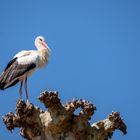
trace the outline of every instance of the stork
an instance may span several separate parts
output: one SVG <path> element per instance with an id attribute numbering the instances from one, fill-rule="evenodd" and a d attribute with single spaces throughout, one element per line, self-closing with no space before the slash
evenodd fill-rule
<path id="1" fill-rule="evenodd" d="M 27 78 L 36 70 L 44 66 L 48 63 L 50 53 L 50 49 L 46 43 L 44 37 L 40 36 L 38 36 L 35 40 L 35 45 L 37 49 L 38 50 L 23 50 L 17 53 L 10 62 L 9 62 L 0 76 L 0 89 L 3 90 L 12 86 L 13 86 L 19 82 L 20 82 L 20 87 L 19 91 L 20 95 L 20 99 L 22 99 L 22 87 L 24 83 L 24 87 L 26 95 L 26 100 L 28 103 L 28 99 L 27 82 Z"/>

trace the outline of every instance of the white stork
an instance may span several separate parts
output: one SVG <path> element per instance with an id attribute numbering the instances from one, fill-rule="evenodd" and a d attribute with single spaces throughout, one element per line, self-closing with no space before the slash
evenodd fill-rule
<path id="1" fill-rule="evenodd" d="M 42 36 L 38 36 L 35 40 L 35 45 L 37 49 L 38 50 L 23 50 L 16 54 L 13 59 L 9 62 L 4 70 L 0 76 L 0 89 L 3 90 L 12 86 L 13 86 L 19 82 L 21 83 L 20 86 L 20 91 L 19 89 L 20 95 L 20 99 L 22 99 L 22 86 L 24 83 L 24 86 L 26 94 L 26 100 L 28 103 L 28 97 L 27 84 L 27 80 L 28 76 L 30 76 L 35 70 L 44 66 L 48 63 L 48 61 L 50 53 L 50 49 L 46 43 L 44 38 Z"/>

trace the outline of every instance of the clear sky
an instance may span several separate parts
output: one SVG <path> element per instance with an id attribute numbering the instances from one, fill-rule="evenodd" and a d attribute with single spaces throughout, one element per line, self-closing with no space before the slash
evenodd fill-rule
<path id="1" fill-rule="evenodd" d="M 45 37 L 48 44 L 52 51 L 49 64 L 46 68 L 37 71 L 29 78 L 28 83 L 29 98 L 34 104 L 43 108 L 45 107 L 37 100 L 38 95 L 45 90 L 55 90 L 59 91 L 59 95 L 64 103 L 75 98 L 81 98 L 86 99 L 96 105 L 97 110 L 92 118 L 91 122 L 106 118 L 112 111 L 119 111 L 124 119 L 128 127 L 128 133 L 125 137 L 118 131 L 114 132 L 113 140 L 135 140 L 139 138 L 139 120 L 140 112 L 139 108 L 140 104 L 140 0 L 22 0 L 0 0 L 0 71 L 1 73 L 7 63 L 19 50 L 26 50 L 35 49 L 34 44 L 34 40 L 36 36 L 41 35 Z M 16 102 L 19 98 L 19 84 L 4 91 L 0 91 L 0 118 L 10 111 L 14 111 Z M 16 129 L 12 134 L 7 131 L 1 119 L 0 120 L 0 140 L 7 140 L 12 139 L 17 140 L 21 139 L 19 135 L 19 129 Z"/>

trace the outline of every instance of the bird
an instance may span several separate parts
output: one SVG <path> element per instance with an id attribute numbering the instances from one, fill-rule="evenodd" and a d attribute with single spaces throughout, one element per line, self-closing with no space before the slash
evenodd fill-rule
<path id="1" fill-rule="evenodd" d="M 34 71 L 43 67 L 48 64 L 50 53 L 51 51 L 46 42 L 44 37 L 40 36 L 37 36 L 34 43 L 37 49 L 35 50 L 23 50 L 17 53 L 9 63 L 8 63 L 0 76 L 0 89 L 3 90 L 4 90 L 17 84 L 18 83 L 20 83 L 20 87 L 19 91 L 20 95 L 20 99 L 22 99 L 22 87 L 24 84 L 24 87 L 26 95 L 26 100 L 27 104 L 29 102 L 28 98 L 27 81 L 28 77 L 31 76 Z"/>

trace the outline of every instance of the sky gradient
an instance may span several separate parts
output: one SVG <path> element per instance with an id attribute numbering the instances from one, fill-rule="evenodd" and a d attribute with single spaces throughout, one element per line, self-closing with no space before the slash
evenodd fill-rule
<path id="1" fill-rule="evenodd" d="M 29 100 L 39 107 L 44 108 L 44 107 L 37 99 L 38 95 L 45 90 L 56 90 L 58 91 L 63 103 L 64 103 L 75 98 L 82 98 L 87 100 L 96 105 L 97 110 L 92 118 L 91 123 L 105 118 L 113 111 L 119 111 L 124 119 L 128 127 L 128 134 L 124 137 L 121 132 L 116 131 L 113 136 L 112 140 L 136 140 L 139 136 L 139 121 L 140 111 L 138 107 L 140 106 L 140 54 L 140 0 L 68 0 L 37 0 L 26 0 L 22 1 L 16 0 L 11 1 L 5 0 L 0 0 L 0 63 L 0 73 L 2 71 L 10 59 L 19 51 L 36 49 L 34 46 L 34 40 L 36 36 L 41 35 L 45 37 L 47 43 L 52 50 L 49 65 L 45 68 L 37 71 L 29 78 L 28 82 Z M 19 98 L 19 84 L 4 91 L 0 91 L 0 118 L 10 111 L 14 111 L 16 102 Z M 0 140 L 7 140 L 12 139 L 17 140 L 22 139 L 19 135 L 19 129 L 14 130 L 12 134 L 7 131 L 1 119 L 0 120 Z"/>

